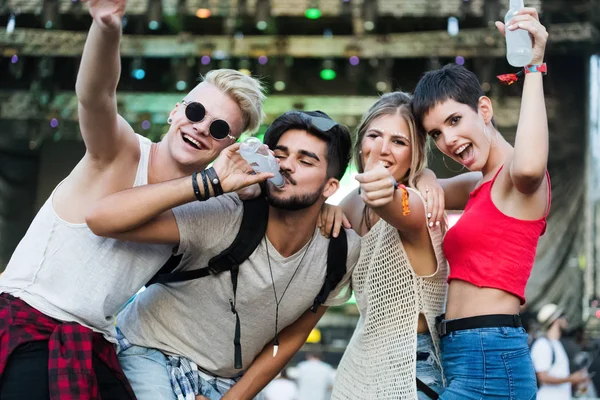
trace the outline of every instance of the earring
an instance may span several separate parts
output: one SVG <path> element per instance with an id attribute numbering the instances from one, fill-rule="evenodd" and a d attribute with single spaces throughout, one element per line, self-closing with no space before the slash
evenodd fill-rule
<path id="1" fill-rule="evenodd" d="M 169 117 L 167 120 L 167 124 L 168 122 L 169 126 L 172 122 L 172 118 Z"/>
<path id="2" fill-rule="evenodd" d="M 454 170 L 448 167 L 448 166 L 446 162 L 446 157 L 444 156 L 442 156 L 443 162 L 447 169 L 452 172 L 454 173 L 458 173 L 462 171 L 465 168 L 464 165 L 461 164 L 461 168 L 458 170 Z"/>
<path id="3" fill-rule="evenodd" d="M 360 151 L 357 153 L 362 155 L 363 151 L 362 150 L 358 150 Z"/>

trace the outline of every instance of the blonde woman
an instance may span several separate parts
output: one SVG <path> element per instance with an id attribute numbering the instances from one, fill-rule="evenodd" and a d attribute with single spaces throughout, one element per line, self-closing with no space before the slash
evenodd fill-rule
<path id="1" fill-rule="evenodd" d="M 341 203 L 343 210 L 354 230 L 363 237 L 360 258 L 352 276 L 352 283 L 360 315 L 358 324 L 339 366 L 332 395 L 332 399 L 428 399 L 427 395 L 417 391 L 416 377 L 436 392 L 440 391 L 443 381 L 439 359 L 438 336 L 435 330 L 435 317 L 443 313 L 446 295 L 447 264 L 441 249 L 443 230 L 439 224 L 428 228 L 424 200 L 414 188 L 416 179 L 426 165 L 426 141 L 417 134 L 409 106 L 410 95 L 400 92 L 383 95 L 364 115 L 358 128 L 354 156 L 360 174 L 356 177 L 361 187 L 347 196 Z"/>

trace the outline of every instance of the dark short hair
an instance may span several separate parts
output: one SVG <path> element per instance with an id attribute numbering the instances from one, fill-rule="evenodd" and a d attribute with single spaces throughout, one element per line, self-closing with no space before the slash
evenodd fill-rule
<path id="1" fill-rule="evenodd" d="M 339 180 L 344 174 L 347 168 L 349 162 L 352 142 L 350 133 L 347 127 L 337 123 L 333 127 L 326 131 L 318 128 L 311 122 L 311 117 L 324 118 L 334 122 L 327 114 L 321 111 L 307 111 L 309 112 L 288 111 L 276 119 L 267 130 L 264 137 L 264 142 L 270 148 L 274 148 L 283 134 L 289 130 L 294 129 L 303 130 L 327 143 L 327 178 L 334 177 Z"/>
<path id="2" fill-rule="evenodd" d="M 455 64 L 449 64 L 440 69 L 427 72 L 418 83 L 412 98 L 411 105 L 412 112 L 417 123 L 419 130 L 423 130 L 422 123 L 424 116 L 438 104 L 449 100 L 453 100 L 459 103 L 466 104 L 476 112 L 478 111 L 478 104 L 480 97 L 485 95 L 478 79 L 474 73 L 459 65 Z"/>

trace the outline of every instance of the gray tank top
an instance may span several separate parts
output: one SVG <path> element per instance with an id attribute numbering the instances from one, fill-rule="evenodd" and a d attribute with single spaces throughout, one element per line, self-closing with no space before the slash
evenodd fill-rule
<path id="1" fill-rule="evenodd" d="M 172 246 L 141 244 L 100 237 L 93 234 L 85 223 L 77 224 L 69 223 L 59 218 L 53 207 L 53 192 L 38 213 L 11 258 L 4 273 L 0 277 L 0 292 L 7 293 L 19 298 L 46 315 L 59 320 L 76 322 L 103 334 L 109 340 L 114 342 L 114 315 L 161 267 L 172 253 Z M 149 156 L 152 142 L 138 134 L 141 154 L 135 179 L 134 186 L 147 184 Z"/>

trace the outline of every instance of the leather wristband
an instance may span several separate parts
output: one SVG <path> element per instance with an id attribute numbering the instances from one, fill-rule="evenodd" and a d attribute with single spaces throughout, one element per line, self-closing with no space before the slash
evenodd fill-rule
<path id="1" fill-rule="evenodd" d="M 206 174 L 208 177 L 212 186 L 215 196 L 218 196 L 223 194 L 224 192 L 221 185 L 220 180 L 217 175 L 216 172 L 213 167 L 211 167 L 205 170 Z"/>
<path id="2" fill-rule="evenodd" d="M 202 178 L 205 195 L 204 196 L 204 200 L 207 200 L 209 197 L 210 199 L 210 193 L 209 189 L 207 176 L 205 171 L 201 171 L 201 176 Z"/>
<path id="3" fill-rule="evenodd" d="M 202 195 L 199 189 L 199 186 L 197 180 L 197 172 L 194 172 L 192 175 L 192 185 L 194 193 L 195 196 L 198 201 L 203 201 L 205 200 Z"/>

